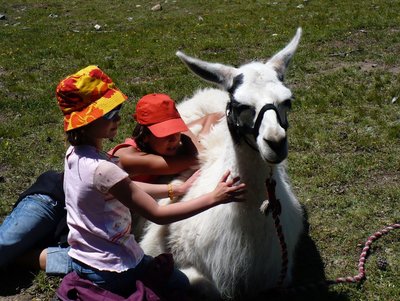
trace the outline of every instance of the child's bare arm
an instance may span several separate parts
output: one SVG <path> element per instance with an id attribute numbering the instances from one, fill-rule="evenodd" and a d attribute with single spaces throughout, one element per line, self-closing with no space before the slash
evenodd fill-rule
<path id="1" fill-rule="evenodd" d="M 215 189 L 211 192 L 189 201 L 175 203 L 164 206 L 160 206 L 153 198 L 142 190 L 133 182 L 126 178 L 113 186 L 109 191 L 113 195 L 120 201 L 132 210 L 149 220 L 158 224 L 169 224 L 187 218 L 204 211 L 216 205 L 242 200 L 238 198 L 244 193 L 245 185 L 242 183 L 238 184 L 239 179 L 228 180 L 229 172 L 226 172 Z"/>

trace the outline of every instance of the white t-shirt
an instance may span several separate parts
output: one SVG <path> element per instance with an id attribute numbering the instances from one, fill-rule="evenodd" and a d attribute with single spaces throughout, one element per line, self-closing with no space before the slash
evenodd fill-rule
<path id="1" fill-rule="evenodd" d="M 108 194 L 108 190 L 116 184 L 129 176 L 126 172 L 110 161 L 106 154 L 98 151 L 93 146 L 83 146 L 69 147 L 66 154 L 64 173 L 64 188 L 66 200 L 67 216 L 67 221 L 70 231 L 68 237 L 68 242 L 71 247 L 69 255 L 73 258 L 96 269 L 110 271 L 121 272 L 134 267 L 140 262 L 144 254 L 131 232 L 131 214 L 129 209 L 116 199 Z"/>

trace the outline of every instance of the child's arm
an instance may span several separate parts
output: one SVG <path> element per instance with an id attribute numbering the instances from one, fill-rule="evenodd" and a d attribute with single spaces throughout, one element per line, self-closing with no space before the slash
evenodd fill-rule
<path id="1" fill-rule="evenodd" d="M 194 126 L 199 125 L 201 126 L 201 130 L 197 133 L 195 134 L 191 131 L 184 132 L 184 134 L 190 138 L 193 144 L 197 151 L 199 151 L 203 149 L 203 147 L 200 143 L 200 136 L 208 134 L 208 133 L 213 125 L 217 123 L 224 115 L 224 113 L 218 112 L 216 113 L 212 113 L 204 116 L 204 117 L 194 120 L 186 125 L 190 128 Z"/>
<path id="2" fill-rule="evenodd" d="M 137 181 L 133 181 L 138 187 L 154 198 L 164 198 L 169 196 L 169 188 L 174 196 L 181 196 L 185 194 L 193 184 L 198 177 L 201 172 L 198 170 L 182 184 L 154 184 L 141 182 Z"/>
<path id="3" fill-rule="evenodd" d="M 224 112 L 215 112 L 217 113 L 212 113 L 208 114 L 203 117 L 193 121 L 187 125 L 189 128 L 195 125 L 201 125 L 202 129 L 196 134 L 197 138 L 198 136 L 207 134 L 210 130 L 212 126 L 218 122 L 224 115 Z"/>
<path id="4" fill-rule="evenodd" d="M 195 215 L 217 205 L 242 200 L 237 197 L 244 193 L 245 185 L 244 183 L 237 184 L 239 179 L 228 180 L 230 172 L 226 172 L 223 176 L 215 189 L 211 192 L 189 201 L 175 203 L 164 206 L 160 206 L 153 198 L 142 190 L 133 182 L 126 178 L 113 186 L 109 190 L 110 193 L 129 208 L 151 221 L 158 224 L 169 224 Z"/>
<path id="5" fill-rule="evenodd" d="M 163 156 L 142 152 L 134 151 L 129 147 L 117 150 L 116 155 L 120 157 L 119 166 L 131 175 L 129 176 L 142 175 L 170 175 L 177 174 L 191 167 L 197 166 L 198 162 L 196 154 L 186 152 L 184 153 L 173 156 Z"/>

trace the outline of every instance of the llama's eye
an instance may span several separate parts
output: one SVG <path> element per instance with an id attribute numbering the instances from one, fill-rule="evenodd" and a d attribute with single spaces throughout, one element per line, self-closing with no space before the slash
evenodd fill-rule
<path id="1" fill-rule="evenodd" d="M 249 109 L 244 110 L 241 112 L 240 113 L 239 118 L 241 126 L 246 126 L 251 127 L 254 121 L 255 111 L 253 108 L 249 108 Z"/>

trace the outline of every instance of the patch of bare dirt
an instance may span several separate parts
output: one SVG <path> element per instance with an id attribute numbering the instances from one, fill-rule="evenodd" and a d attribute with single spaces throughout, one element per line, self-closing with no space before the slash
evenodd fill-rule
<path id="1" fill-rule="evenodd" d="M 26 301 L 39 300 L 41 299 L 34 298 L 29 294 L 25 293 L 21 293 L 13 296 L 1 297 L 0 295 L 0 300 L 3 301 Z"/>

